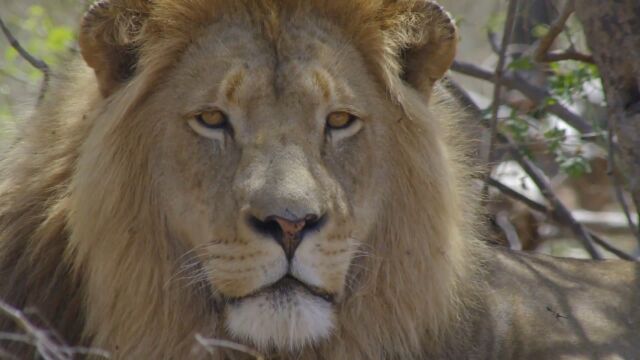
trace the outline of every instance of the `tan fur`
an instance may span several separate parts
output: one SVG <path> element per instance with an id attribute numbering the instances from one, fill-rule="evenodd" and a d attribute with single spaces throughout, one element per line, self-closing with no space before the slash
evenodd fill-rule
<path id="1" fill-rule="evenodd" d="M 117 359 L 153 359 L 208 358 L 206 352 L 193 341 L 196 334 L 255 344 L 228 331 L 229 299 L 246 296 L 268 282 L 269 271 L 283 262 L 279 245 L 255 234 L 243 221 L 249 215 L 262 216 L 279 207 L 295 212 L 327 212 L 326 227 L 303 241 L 297 252 L 318 277 L 318 287 L 336 296 L 332 336 L 302 347 L 259 349 L 282 358 L 323 359 L 382 359 L 469 358 L 492 342 L 477 333 L 490 325 L 482 314 L 492 314 L 487 277 L 501 267 L 479 240 L 480 226 L 463 147 L 457 145 L 455 104 L 434 83 L 447 68 L 454 54 L 455 33 L 449 20 L 435 4 L 419 0 L 394 1 L 200 0 L 115 0 L 92 8 L 83 24 L 80 41 L 87 65 L 77 60 L 23 127 L 2 164 L 0 202 L 0 296 L 16 306 L 36 308 L 69 342 L 106 349 Z M 234 135 L 216 143 L 192 133 L 184 119 L 222 97 L 234 124 Z M 350 105 L 363 112 L 363 129 L 351 138 L 334 143 L 315 122 L 318 109 Z M 216 350 L 211 358 L 242 358 L 238 353 Z M 8 349 L 23 354 L 29 350 L 12 346 Z M 11 329 L 9 323 L 0 321 L 0 330 Z"/>

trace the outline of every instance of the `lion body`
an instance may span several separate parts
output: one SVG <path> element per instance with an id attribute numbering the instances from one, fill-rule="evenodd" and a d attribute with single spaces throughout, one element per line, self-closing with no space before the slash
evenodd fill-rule
<path id="1" fill-rule="evenodd" d="M 636 342 L 640 340 L 639 266 L 625 262 L 596 263 L 536 257 L 487 248 L 480 239 L 482 233 L 467 163 L 455 119 L 461 116 L 445 92 L 431 91 L 432 79 L 407 71 L 411 89 L 398 79 L 400 42 L 424 34 L 399 31 L 389 38 L 379 32 L 420 18 L 394 16 L 421 2 L 319 1 L 308 9 L 295 1 L 264 2 L 265 7 L 246 5 L 252 2 L 196 1 L 159 1 L 153 10 L 144 0 L 127 2 L 140 18 L 150 11 L 147 24 L 99 13 L 89 20 L 106 18 L 110 27 L 125 24 L 140 51 L 136 73 L 108 78 L 111 67 L 100 67 L 114 50 L 102 44 L 82 44 L 85 58 L 95 72 L 77 59 L 53 86 L 35 112 L 24 122 L 2 163 L 0 184 L 0 297 L 18 308 L 35 309 L 69 343 L 105 349 L 117 359 L 241 358 L 240 353 L 217 349 L 210 354 L 195 342 L 195 335 L 245 342 L 281 359 L 634 358 L 640 355 Z M 243 220 L 243 201 L 251 197 L 257 187 L 262 201 L 246 200 L 252 207 L 285 201 L 278 195 L 284 187 L 299 195 L 286 203 L 294 211 L 316 201 L 331 213 L 326 238 L 311 235 L 299 247 L 300 263 L 311 257 L 302 275 L 313 273 L 318 284 L 339 299 L 331 305 L 303 294 L 292 314 L 308 315 L 310 324 L 254 311 L 269 302 L 253 296 L 253 303 L 236 301 L 256 291 L 283 261 L 276 242 L 253 239 Z M 324 151 L 314 151 L 312 130 L 269 122 L 281 118 L 313 118 L 307 110 L 325 98 L 363 98 L 373 120 L 364 120 L 366 130 L 336 145 L 317 137 Z M 223 94 L 232 106 L 246 106 L 262 115 L 252 119 L 248 110 L 231 139 L 213 143 L 198 138 L 176 119 L 187 102 Z M 21 356 L 32 351 L 28 346 L 0 343 L 0 348 Z M 116 30 L 85 38 L 113 37 L 106 45 L 129 38 Z M 0 318 L 0 331 L 16 331 L 15 323 Z M 282 173 L 296 173 L 296 183 L 288 184 Z M 251 328 L 242 317 L 248 316 L 264 328 Z M 299 83 L 308 70 L 315 82 Z M 209 82 L 223 84 L 222 90 L 205 88 Z M 432 33 L 447 38 L 450 35 L 439 27 Z M 251 86 L 241 86 L 250 68 Z M 106 24 L 85 31 L 103 31 Z M 198 83 L 204 75 L 214 80 Z M 345 55 L 350 61 L 332 61 Z"/>

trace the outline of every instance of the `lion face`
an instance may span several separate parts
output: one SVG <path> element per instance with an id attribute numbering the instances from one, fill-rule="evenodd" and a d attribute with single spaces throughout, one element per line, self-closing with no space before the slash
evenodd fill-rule
<path id="1" fill-rule="evenodd" d="M 456 34 L 454 24 L 440 6 L 430 1 L 308 0 L 277 1 L 229 0 L 174 1 L 104 0 L 91 7 L 84 18 L 79 38 L 82 56 L 96 76 L 86 82 L 95 86 L 97 107 L 87 112 L 86 135 L 71 185 L 70 256 L 87 271 L 87 336 L 94 345 L 145 358 L 167 357 L 191 346 L 195 333 L 231 338 L 269 353 L 304 355 L 306 351 L 346 355 L 345 351 L 367 351 L 365 358 L 380 358 L 391 349 L 402 348 L 404 354 L 418 354 L 425 332 L 437 337 L 445 331 L 456 299 L 452 294 L 466 269 L 465 247 L 460 245 L 457 186 L 439 120 L 432 122 L 439 110 L 428 102 L 434 83 L 444 75 L 455 54 Z"/>
<path id="2" fill-rule="evenodd" d="M 360 253 L 383 194 L 371 197 L 384 172 L 385 156 L 375 152 L 376 144 L 385 143 L 385 128 L 393 124 L 393 109 L 357 51 L 345 39 L 322 24 L 287 24 L 292 31 L 282 35 L 274 42 L 246 23 L 229 21 L 215 23 L 188 50 L 153 100 L 158 111 L 156 120 L 161 135 L 154 167 L 163 198 L 169 230 L 192 250 L 185 258 L 184 264 L 195 281 L 207 283 L 214 295 L 212 300 L 221 303 L 226 329 L 234 336 L 262 348 L 296 348 L 328 336 L 334 325 L 334 309 L 344 298 L 350 282 L 350 268 Z"/>

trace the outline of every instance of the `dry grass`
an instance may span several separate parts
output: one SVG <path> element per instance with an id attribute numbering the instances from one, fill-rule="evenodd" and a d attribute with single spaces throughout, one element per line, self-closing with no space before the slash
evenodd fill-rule
<path id="1" fill-rule="evenodd" d="M 35 348 L 37 354 L 44 360 L 73 360 L 76 355 L 90 355 L 107 359 L 110 359 L 110 354 L 104 350 L 68 346 L 60 336 L 53 330 L 36 325 L 29 318 L 26 312 L 20 310 L 0 300 L 0 314 L 8 317 L 14 321 L 24 333 L 6 333 L 0 332 L 0 358 L 5 359 L 21 359 L 2 348 L 2 344 L 13 342 L 21 343 Z M 247 346 L 226 340 L 206 338 L 197 333 L 195 337 L 199 344 L 205 348 L 209 353 L 213 354 L 216 348 L 220 348 L 229 349 L 247 354 L 253 357 L 257 360 L 265 360 L 265 357 L 257 351 Z"/>
<path id="2" fill-rule="evenodd" d="M 64 341 L 56 332 L 50 329 L 41 327 L 33 323 L 28 317 L 26 313 L 0 300 L 0 313 L 8 317 L 14 321 L 23 332 L 20 334 L 0 332 L 0 358 L 15 359 L 19 359 L 18 357 L 3 349 L 2 344 L 8 342 L 16 342 L 25 344 L 34 347 L 37 354 L 44 360 L 70 360 L 74 359 L 75 355 L 91 355 L 95 357 L 110 358 L 110 354 L 103 350 L 69 346 Z"/>

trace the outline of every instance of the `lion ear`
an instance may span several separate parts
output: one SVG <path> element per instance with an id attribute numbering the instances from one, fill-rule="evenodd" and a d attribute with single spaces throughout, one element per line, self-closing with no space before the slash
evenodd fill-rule
<path id="1" fill-rule="evenodd" d="M 399 28 L 395 34 L 401 47 L 399 57 L 402 79 L 422 93 L 429 94 L 434 83 L 445 75 L 455 58 L 458 37 L 456 27 L 451 17 L 440 5 L 432 1 L 418 0 L 400 17 L 401 21 L 397 23 Z"/>
<path id="2" fill-rule="evenodd" d="M 92 5 L 86 13 L 82 21 L 79 37 L 79 43 L 82 55 L 86 63 L 94 69 L 100 90 L 103 96 L 107 97 L 117 90 L 120 86 L 133 76 L 138 60 L 137 45 L 137 38 L 143 27 L 148 14 L 149 0 L 100 0 Z"/>

